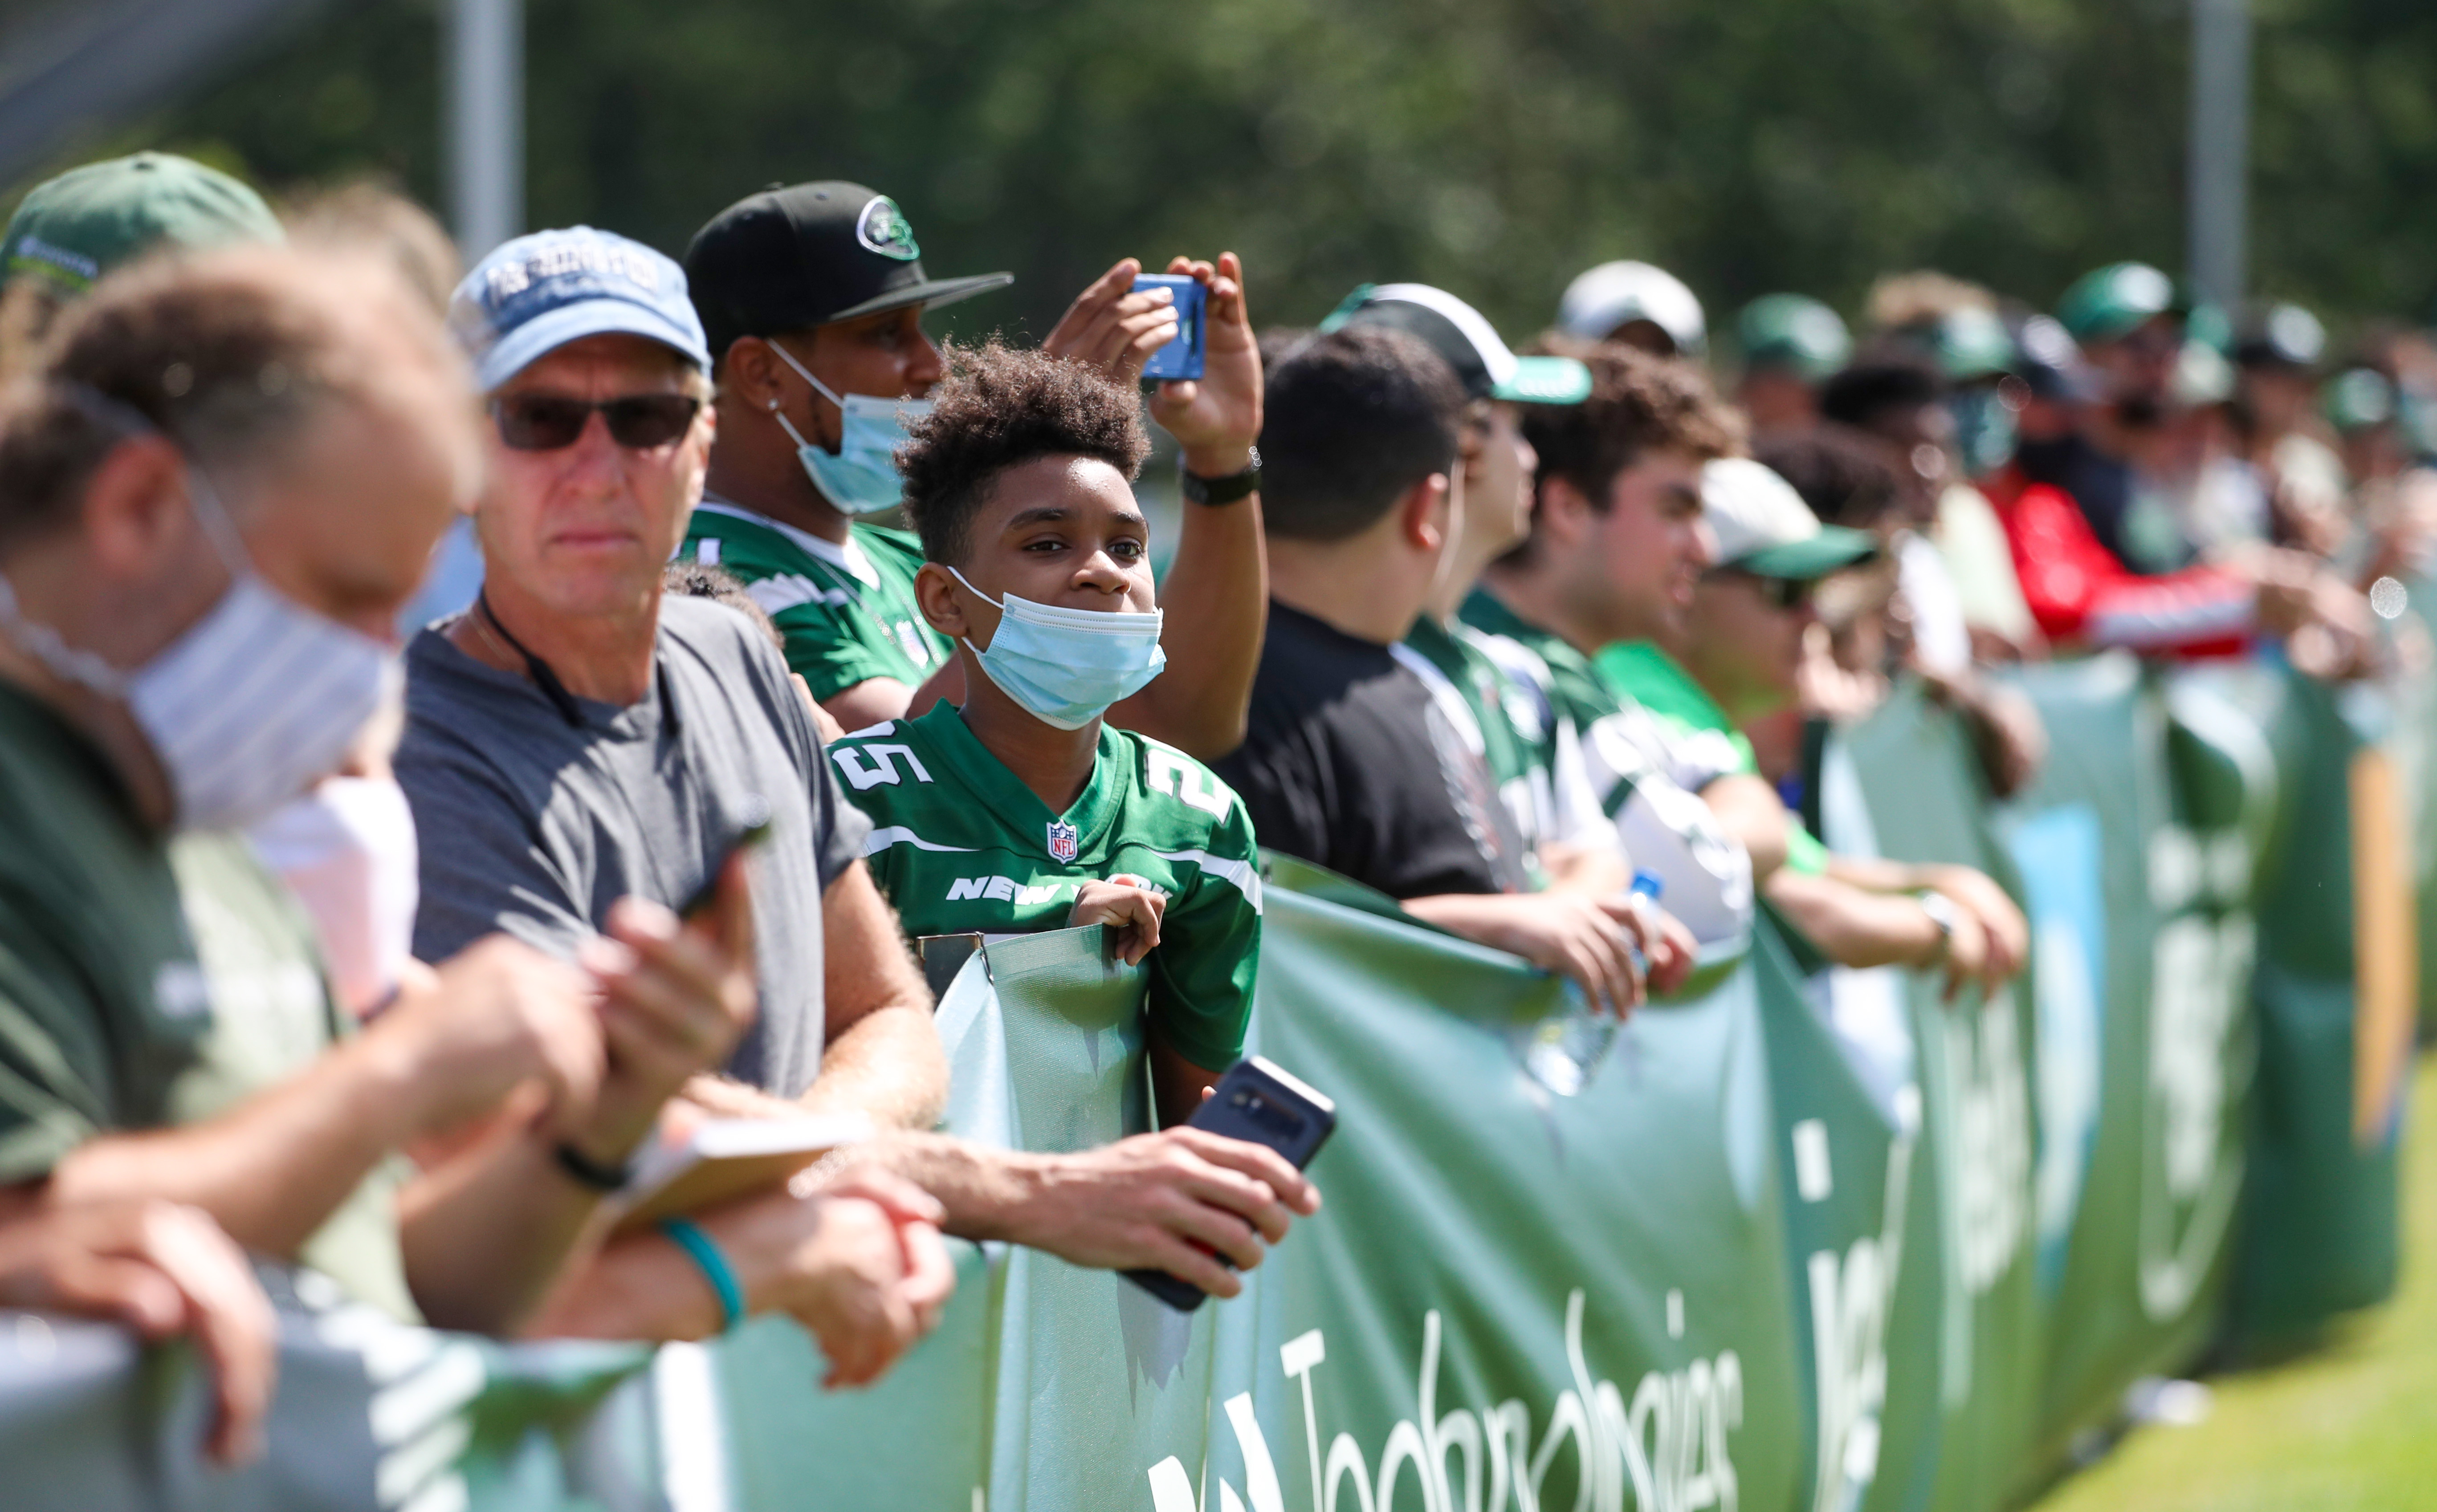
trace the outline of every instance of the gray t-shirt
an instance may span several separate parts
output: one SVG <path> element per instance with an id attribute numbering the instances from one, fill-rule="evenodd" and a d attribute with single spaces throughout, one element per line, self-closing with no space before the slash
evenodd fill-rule
<path id="1" fill-rule="evenodd" d="M 662 601 L 653 686 L 640 702 L 625 707 L 578 699 L 579 728 L 530 680 L 480 663 L 430 630 L 408 648 L 408 725 L 394 763 L 415 815 L 421 853 L 421 899 L 413 940 L 416 956 L 434 963 L 500 930 L 566 958 L 601 927 L 616 899 L 632 894 L 675 908 L 693 895 L 750 821 L 766 810 L 774 827 L 750 866 L 762 1010 L 729 1063 L 728 1073 L 780 1096 L 798 1096 L 816 1076 L 824 1037 L 822 896 L 828 885 L 858 859 L 869 821 L 840 798 L 813 722 L 776 650 L 738 613 L 710 601 L 673 597 Z"/>

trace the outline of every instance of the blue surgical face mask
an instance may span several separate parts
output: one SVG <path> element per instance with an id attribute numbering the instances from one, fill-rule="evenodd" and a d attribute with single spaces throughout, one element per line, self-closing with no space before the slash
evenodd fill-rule
<path id="1" fill-rule="evenodd" d="M 991 600 L 952 566 L 948 569 L 967 589 L 1003 611 L 988 649 L 974 648 L 969 638 L 964 642 L 991 682 L 1030 713 L 1059 729 L 1077 730 L 1100 718 L 1111 705 L 1139 690 L 1162 670 L 1166 661 L 1159 641 L 1164 614 L 1065 609 L 1038 603 L 1011 595 Z"/>
<path id="2" fill-rule="evenodd" d="M 817 489 L 841 513 L 855 516 L 895 509 L 903 500 L 902 483 L 893 454 L 908 441 L 907 426 L 930 413 L 932 401 L 835 393 L 774 341 L 770 348 L 841 412 L 841 446 L 834 454 L 806 441 L 776 405 L 770 412 L 797 443 L 798 461 Z"/>

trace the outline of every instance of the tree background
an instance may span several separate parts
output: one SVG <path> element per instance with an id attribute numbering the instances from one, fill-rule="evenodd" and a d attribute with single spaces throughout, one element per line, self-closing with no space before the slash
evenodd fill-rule
<path id="1" fill-rule="evenodd" d="M 948 312 L 960 327 L 1045 331 L 1073 291 L 1120 254 L 1243 252 L 1262 323 L 1310 323 L 1361 280 L 1425 279 L 1470 298 L 1513 336 L 1540 328 L 1570 275 L 1607 257 L 1643 256 L 1684 276 L 1721 323 L 1744 299 L 1790 287 L 1853 312 L 1877 273 L 1934 266 L 2044 305 L 2080 270 L 2125 256 L 2182 267 L 2188 0 L 1216 0 L 1195 6 L 1082 0 L 528 0 L 527 204 L 533 226 L 589 221 L 679 253 L 694 228 L 728 202 L 769 182 L 841 176 L 876 186 L 904 206 L 934 273 L 1014 269 L 1015 290 Z M 2437 283 L 2437 8 L 2423 0 L 2257 0 L 2251 268 L 2256 293 L 2303 300 L 2338 322 L 2429 315 Z M 327 9 L 155 114 L 85 144 L 63 163 L 145 145 L 191 151 L 280 191 L 371 170 L 442 204 L 441 9 L 430 0 L 364 0 Z"/>

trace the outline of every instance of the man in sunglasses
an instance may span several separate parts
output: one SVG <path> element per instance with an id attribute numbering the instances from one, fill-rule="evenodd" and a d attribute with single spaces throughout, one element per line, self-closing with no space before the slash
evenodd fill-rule
<path id="1" fill-rule="evenodd" d="M 748 912 L 760 1012 L 718 1075 L 696 1077 L 686 1098 L 715 1113 L 752 1094 L 799 1099 L 814 1084 L 883 1122 L 930 1123 L 944 1094 L 945 1072 L 925 994 L 859 856 L 868 825 L 840 800 L 808 711 L 768 639 L 733 610 L 661 592 L 662 571 L 699 496 L 712 433 L 708 356 L 679 268 L 657 251 L 584 227 L 525 235 L 492 252 L 457 288 L 448 324 L 471 357 L 493 427 L 490 487 L 473 512 L 488 576 L 469 611 L 419 635 L 409 649 L 408 730 L 395 760 L 423 840 L 416 953 L 437 961 L 478 936 L 501 930 L 564 959 L 601 957 L 615 901 L 629 895 L 691 915 L 708 888 L 718 889 L 695 929 Z M 753 1312 L 788 1312 L 818 1334 L 839 1382 L 869 1381 L 933 1322 L 954 1280 L 929 1196 L 875 1173 L 801 1198 L 780 1190 L 699 1214 L 689 1228 L 618 1239 L 564 1285 L 536 1327 L 546 1332 L 651 1338 L 699 1337 Z M 623 1181 L 622 1154 L 576 1173 L 608 1190 Z"/>
<path id="2" fill-rule="evenodd" d="M 943 374 L 942 354 L 920 325 L 925 313 L 1009 285 L 1008 272 L 937 279 L 924 273 L 912 226 L 893 200 L 859 184 L 824 181 L 762 190 L 723 210 L 698 232 L 684 256 L 690 289 L 714 358 L 722 423 L 704 497 L 683 553 L 742 578 L 784 635 L 788 662 L 844 729 L 856 730 L 961 698 L 962 679 L 951 647 L 919 613 L 912 584 L 923 556 L 910 533 L 878 525 L 903 499 L 893 453 Z M 1186 504 L 1173 565 L 1160 590 L 1172 627 L 1164 676 L 1112 709 L 1112 721 L 1214 759 L 1240 742 L 1259 650 L 1266 588 L 1254 441 L 1260 430 L 1261 368 L 1233 253 L 1211 263 L 1175 259 L 1166 271 L 1198 279 L 1206 294 L 1204 377 L 1161 384 L 1150 415 L 1180 443 Z M 1148 357 L 1179 331 L 1168 290 L 1132 290 L 1141 265 L 1129 257 L 1084 289 L 1043 346 L 1133 382 Z"/>
<path id="3" fill-rule="evenodd" d="M 1677 739 L 1717 741 L 1733 753 L 1733 774 L 1758 782 L 1764 777 L 1746 730 L 1796 708 L 1815 592 L 1821 580 L 1877 556 L 1875 537 L 1857 530 L 1821 523 L 1793 486 L 1763 464 L 1743 457 L 1706 462 L 1701 475 L 1702 515 L 1716 544 L 1713 563 L 1701 574 L 1678 629 L 1637 658 L 1636 687 Z M 2020 969 L 2027 936 L 2021 911 L 1985 875 L 1961 866 L 1917 866 L 1832 854 L 1779 801 L 1786 861 L 1762 881 L 1762 895 L 1827 962 L 1851 966 L 1896 965 L 1945 974 L 1950 996 L 1968 981 L 1991 989 Z"/>

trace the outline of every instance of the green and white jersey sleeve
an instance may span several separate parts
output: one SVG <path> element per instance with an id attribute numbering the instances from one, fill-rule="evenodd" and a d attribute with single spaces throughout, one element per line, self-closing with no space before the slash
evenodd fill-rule
<path id="1" fill-rule="evenodd" d="M 707 496 L 693 513 L 679 556 L 720 567 L 739 579 L 780 630 L 790 669 L 803 675 L 815 699 L 824 701 L 872 678 L 887 678 L 917 687 L 938 669 L 951 648 L 920 617 L 913 581 L 922 560 L 918 544 L 907 533 L 858 523 L 843 547 L 718 498 Z"/>
<path id="2" fill-rule="evenodd" d="M 829 748 L 843 789 L 874 823 L 865 852 L 873 876 L 912 937 L 952 933 L 1011 934 L 1064 928 L 1081 884 L 1126 875 L 1167 895 L 1160 945 L 1149 958 L 1148 1024 L 1168 1047 L 1204 1069 L 1223 1069 L 1240 1057 L 1257 971 L 1261 894 L 1253 827 L 1239 799 L 1218 776 L 1188 756 L 1134 733 L 1101 727 L 1093 776 L 1065 813 L 1054 813 L 972 735 L 956 707 L 941 703 L 918 720 L 893 721 L 850 734 Z"/>
<path id="3" fill-rule="evenodd" d="M 1664 736 L 1649 713 L 1601 679 L 1588 659 L 1561 637 L 1523 620 L 1488 594 L 1476 592 L 1464 609 L 1464 617 L 1510 673 L 1527 674 L 1535 666 L 1548 678 L 1541 687 L 1560 720 L 1571 728 L 1583 789 L 1610 821 L 1631 866 L 1657 875 L 1664 884 L 1660 902 L 1706 945 L 1742 938 L 1751 926 L 1754 897 L 1748 855 L 1724 830 L 1704 801 L 1678 782 L 1654 753 Z"/>

